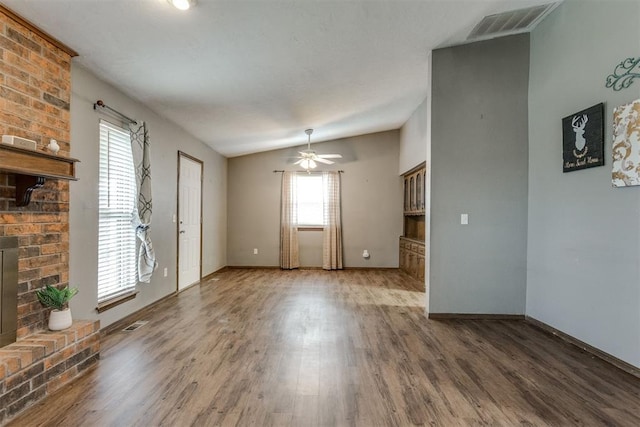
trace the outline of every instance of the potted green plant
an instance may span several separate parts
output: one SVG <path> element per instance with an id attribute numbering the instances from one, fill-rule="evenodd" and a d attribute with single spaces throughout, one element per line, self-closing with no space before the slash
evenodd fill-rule
<path id="1" fill-rule="evenodd" d="M 67 303 L 78 293 L 78 289 L 66 287 L 61 289 L 51 285 L 48 285 L 36 291 L 37 297 L 40 303 L 47 307 L 53 308 L 50 314 L 48 328 L 53 331 L 66 329 L 72 325 L 72 320 L 71 311 Z"/>

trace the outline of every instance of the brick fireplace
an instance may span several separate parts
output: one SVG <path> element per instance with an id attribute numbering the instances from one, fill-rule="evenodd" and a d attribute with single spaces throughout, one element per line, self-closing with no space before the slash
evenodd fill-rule
<path id="1" fill-rule="evenodd" d="M 71 329 L 54 334 L 46 331 L 48 311 L 37 300 L 35 291 L 45 285 L 65 286 L 69 285 L 69 181 L 58 179 L 46 179 L 43 186 L 33 191 L 30 204 L 19 208 L 16 203 L 16 175 L 0 171 L 0 236 L 15 236 L 18 242 L 17 342 L 0 348 L 0 424 L 27 406 L 71 380 L 97 361 L 99 352 L 99 322 L 75 322 Z M 70 150 L 70 124 L 71 58 L 76 53 L 0 5 L 0 134 L 23 137 L 37 142 L 36 151 L 43 152 L 50 139 L 56 139 L 60 147 L 59 156 L 68 158 Z"/>
<path id="2" fill-rule="evenodd" d="M 0 47 L 2 51 L 0 66 L 0 130 L 2 134 L 14 135 L 37 141 L 37 150 L 43 151 L 51 138 L 58 140 L 61 149 L 59 155 L 69 156 L 70 122 L 69 104 L 70 98 L 70 66 L 71 56 L 44 40 L 32 31 L 16 22 L 4 13 L 0 13 Z M 31 203 L 24 207 L 17 207 L 15 201 L 15 175 L 0 172 L 0 236 L 17 236 L 19 248 L 18 300 L 17 338 L 21 338 L 45 328 L 45 310 L 37 301 L 34 291 L 46 284 L 68 285 L 69 228 L 68 223 L 69 201 L 69 182 L 61 180 L 47 180 L 42 188 L 34 191 Z"/>

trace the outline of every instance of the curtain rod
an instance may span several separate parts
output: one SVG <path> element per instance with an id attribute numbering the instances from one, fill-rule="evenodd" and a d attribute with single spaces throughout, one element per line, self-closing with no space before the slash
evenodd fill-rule
<path id="1" fill-rule="evenodd" d="M 97 110 L 99 106 L 100 107 L 109 111 L 112 113 L 117 115 L 131 123 L 137 123 L 137 121 L 133 119 L 132 119 L 116 110 L 108 106 L 101 100 L 97 100 L 94 104 L 93 106 L 94 110 Z"/>
<path id="2" fill-rule="evenodd" d="M 312 173 L 321 173 L 326 171 L 308 171 L 304 170 L 305 171 L 301 171 L 295 170 L 297 171 L 290 171 L 292 172 L 303 173 L 301 172 Z M 281 173 L 285 172 L 285 170 L 273 170 L 273 173 Z M 328 172 L 333 172 L 344 173 L 344 170 L 340 170 L 336 171 L 327 171 Z"/>

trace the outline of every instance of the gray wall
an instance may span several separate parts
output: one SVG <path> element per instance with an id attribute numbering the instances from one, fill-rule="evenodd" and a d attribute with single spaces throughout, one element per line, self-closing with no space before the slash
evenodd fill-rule
<path id="1" fill-rule="evenodd" d="M 424 191 L 425 195 L 425 229 L 430 231 L 431 223 L 431 199 L 430 195 L 431 181 L 431 130 L 432 122 L 431 108 L 432 94 L 432 80 L 430 78 L 427 84 L 427 96 L 400 129 L 400 148 L 399 173 L 403 174 L 424 161 L 426 162 L 426 170 Z M 425 306 L 429 311 L 430 303 L 429 297 L 430 291 L 429 286 L 430 262 L 425 262 Z M 431 233 L 427 232 L 425 236 L 425 246 L 426 254 L 430 254 Z M 429 52 L 427 66 L 428 75 L 432 76 L 432 52 Z"/>
<path id="2" fill-rule="evenodd" d="M 72 69 L 71 124 L 71 155 L 81 161 L 77 166 L 78 181 L 70 183 L 70 285 L 80 289 L 80 293 L 72 300 L 71 307 L 75 318 L 100 319 L 102 328 L 171 293 L 176 290 L 176 225 L 172 221 L 176 212 L 177 176 L 177 151 L 181 150 L 204 161 L 203 191 L 203 276 L 208 274 L 226 265 L 226 192 L 227 164 L 226 159 L 179 128 L 97 78 L 85 69 L 74 65 Z M 139 295 L 134 299 L 98 315 L 95 310 L 97 303 L 97 248 L 98 222 L 97 199 L 99 148 L 99 119 L 103 117 L 92 110 L 93 103 L 98 99 L 134 118 L 142 119 L 148 124 L 151 141 L 153 212 L 151 235 L 159 266 L 149 284 L 138 284 Z M 168 277 L 162 277 L 165 266 L 168 270 Z"/>
<path id="3" fill-rule="evenodd" d="M 340 153 L 344 156 L 338 163 L 323 170 L 345 170 L 342 180 L 342 210 L 344 257 L 344 267 L 398 267 L 398 238 L 402 233 L 402 181 L 398 174 L 399 132 L 395 130 L 315 144 L 311 147 L 320 153 Z M 233 266 L 279 266 L 279 241 L 280 190 L 281 174 L 271 172 L 275 169 L 295 170 L 292 159 L 303 146 L 231 158 L 228 162 L 228 237 L 228 265 Z M 316 267 L 322 264 L 321 249 L 322 243 L 321 232 L 300 232 L 301 265 L 307 267 Z M 371 257 L 368 261 L 361 257 L 363 249 L 370 251 Z M 253 255 L 253 248 L 258 248 L 258 255 Z"/>
<path id="4" fill-rule="evenodd" d="M 480 313 L 523 314 L 525 310 L 526 278 L 528 133 L 527 126 L 527 103 L 529 52 L 528 34 L 433 51 L 432 62 L 431 206 L 429 294 L 429 311 L 433 313 Z M 469 225 L 460 225 L 461 213 L 469 213 Z"/>
<path id="5" fill-rule="evenodd" d="M 583 1 L 566 1 L 533 32 L 531 40 L 531 72 L 529 102 L 530 140 L 527 314 L 634 365 L 640 367 L 640 187 L 611 188 L 611 160 L 612 114 L 615 107 L 640 97 L 640 81 L 636 81 L 629 89 L 618 92 L 605 88 L 605 78 L 622 59 L 640 55 L 640 3 L 636 1 Z M 561 118 L 600 102 L 605 102 L 605 166 L 563 174 L 561 154 Z"/>
<path id="6" fill-rule="evenodd" d="M 427 140 L 429 133 L 429 115 L 430 99 L 425 99 L 400 129 L 400 134 L 399 173 L 403 174 L 426 160 L 427 152 Z"/>

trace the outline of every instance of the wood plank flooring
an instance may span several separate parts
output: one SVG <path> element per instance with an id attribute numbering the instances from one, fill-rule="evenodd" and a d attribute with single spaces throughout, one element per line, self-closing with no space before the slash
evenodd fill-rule
<path id="1" fill-rule="evenodd" d="M 436 321 L 425 318 L 423 296 L 414 280 L 397 271 L 353 271 L 329 272 L 318 270 L 287 271 L 253 270 L 230 270 L 216 275 L 217 281 L 210 280 L 158 305 L 146 319 L 150 323 L 133 332 L 117 332 L 105 337 L 100 363 L 93 371 L 37 405 L 9 424 L 15 426 L 290 426 L 535 425 L 640 426 L 640 380 L 521 321 L 454 320 Z"/>

